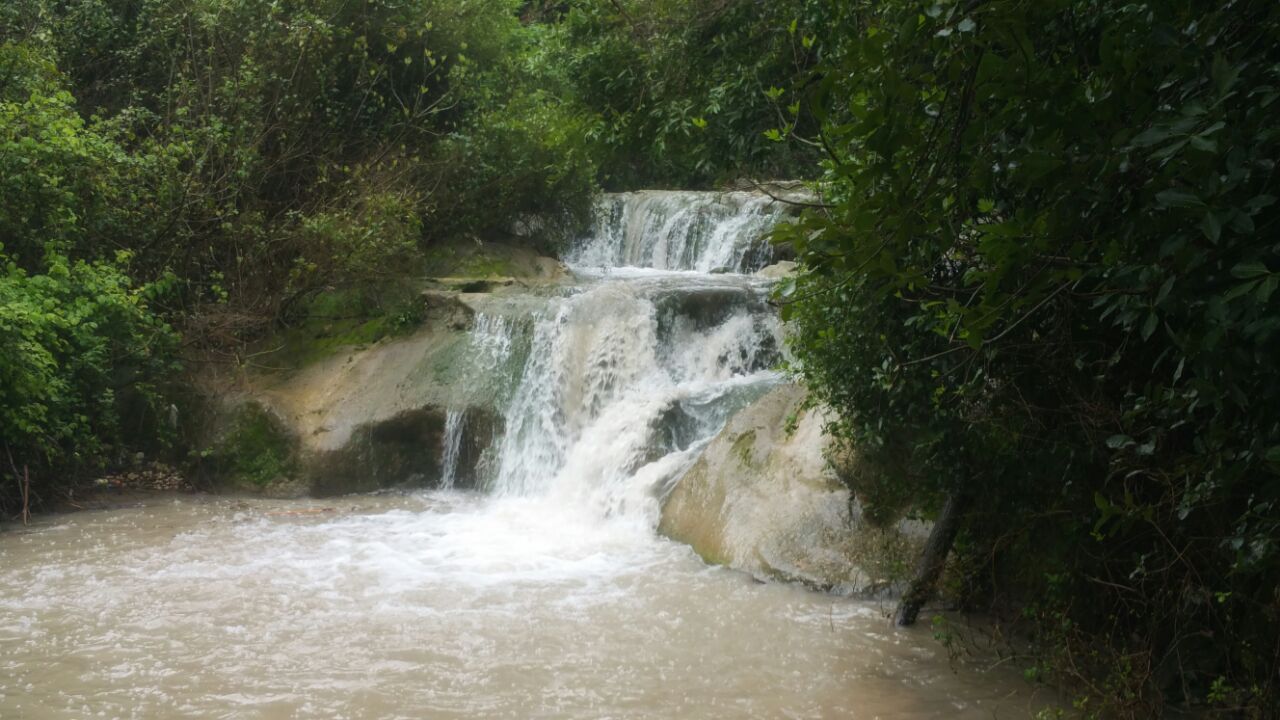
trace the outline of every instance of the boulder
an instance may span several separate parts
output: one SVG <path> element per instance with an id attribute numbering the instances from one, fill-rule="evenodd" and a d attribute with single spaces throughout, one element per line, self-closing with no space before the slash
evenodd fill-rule
<path id="1" fill-rule="evenodd" d="M 501 417 L 496 408 L 498 388 L 471 377 L 475 358 L 467 336 L 476 312 L 471 304 L 483 298 L 427 289 L 422 293 L 426 321 L 416 332 L 363 346 L 345 348 L 288 373 L 244 376 L 234 386 L 225 378 L 205 388 L 215 418 L 198 443 L 206 449 L 200 470 L 206 484 L 279 497 L 321 496 L 370 491 L 402 485 L 432 486 L 442 479 L 447 417 L 450 410 L 464 413 L 454 485 L 469 488 L 480 482 L 485 452 L 500 429 Z"/>
<path id="2" fill-rule="evenodd" d="M 795 274 L 797 263 L 789 260 L 783 260 L 758 270 L 756 276 L 769 279 L 783 279 L 791 276 Z"/>
<path id="3" fill-rule="evenodd" d="M 298 475 L 307 481 L 311 495 L 319 497 L 357 492 L 367 492 L 395 486 L 437 485 L 442 476 L 447 422 L 447 409 L 424 406 L 387 418 L 371 421 L 356 428 L 345 443 L 334 449 L 305 452 L 301 459 Z M 486 410 L 472 409 L 463 427 L 463 435 L 457 460 L 455 487 L 475 487 L 483 454 L 494 436 L 497 419 Z"/>
<path id="4" fill-rule="evenodd" d="M 736 414 L 664 500 L 659 529 L 665 536 L 690 545 L 705 561 L 745 571 L 762 580 L 783 580 L 844 593 L 871 594 L 893 589 L 905 578 L 923 540 L 925 528 L 919 523 L 901 523 L 880 529 L 867 522 L 825 457 L 834 444 L 824 430 L 826 419 L 822 410 L 806 407 L 804 390 L 796 385 L 782 385 Z"/>

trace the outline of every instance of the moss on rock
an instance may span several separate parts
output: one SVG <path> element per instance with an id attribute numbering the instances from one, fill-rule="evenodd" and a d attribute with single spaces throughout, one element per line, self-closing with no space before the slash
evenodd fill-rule
<path id="1" fill-rule="evenodd" d="M 259 403 L 251 402 L 242 405 L 231 415 L 227 429 L 215 446 L 213 454 L 216 475 L 236 486 L 256 491 L 263 491 L 273 486 L 285 486 L 292 480 L 297 470 L 297 441 L 274 414 Z"/>
<path id="2" fill-rule="evenodd" d="M 517 278 L 528 280 L 554 280 L 561 276 L 562 270 L 555 260 L 540 255 L 526 247 L 493 242 L 466 242 L 438 246 L 428 251 L 426 265 L 427 273 L 435 277 L 470 278 L 474 279 Z"/>
<path id="3" fill-rule="evenodd" d="M 300 310 L 300 318 L 287 329 L 261 341 L 259 350 L 269 355 L 271 367 L 289 369 L 309 365 L 348 348 L 370 345 L 384 338 L 406 334 L 420 326 L 426 315 L 419 288 L 402 284 L 380 289 L 377 293 L 369 289 L 334 290 L 315 296 Z"/>

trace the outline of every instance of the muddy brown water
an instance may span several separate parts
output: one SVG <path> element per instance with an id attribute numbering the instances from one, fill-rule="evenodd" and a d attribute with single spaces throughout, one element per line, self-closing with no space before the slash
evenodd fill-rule
<path id="1" fill-rule="evenodd" d="M 774 584 L 760 584 L 737 572 L 706 566 L 685 547 L 656 537 L 646 529 L 579 516 L 538 500 L 439 493 L 320 501 L 268 501 L 188 496 L 136 507 L 45 517 L 28 528 L 7 526 L 0 538 L 0 718 L 926 718 L 1027 718 L 1049 702 L 1006 664 L 991 669 L 991 659 L 953 663 L 927 627 L 899 630 L 885 620 L 886 606 Z"/>

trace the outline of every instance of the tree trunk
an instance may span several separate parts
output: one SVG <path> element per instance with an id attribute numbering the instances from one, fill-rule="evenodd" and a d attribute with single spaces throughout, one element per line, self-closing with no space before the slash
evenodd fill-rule
<path id="1" fill-rule="evenodd" d="M 960 493 L 954 492 L 948 496 L 927 540 L 913 579 L 900 601 L 895 620 L 898 626 L 909 626 L 915 623 L 922 607 L 932 596 L 959 528 L 960 520 L 967 502 Z"/>

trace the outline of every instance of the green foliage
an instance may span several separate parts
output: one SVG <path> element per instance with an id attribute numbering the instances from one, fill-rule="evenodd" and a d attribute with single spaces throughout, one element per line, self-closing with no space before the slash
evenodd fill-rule
<path id="1" fill-rule="evenodd" d="M 294 466 L 293 443 L 278 422 L 267 410 L 256 404 L 250 404 L 241 408 L 233 418 L 228 432 L 214 452 L 214 461 L 220 465 L 221 473 L 240 483 L 256 488 L 262 488 L 276 481 L 287 478 Z"/>
<path id="2" fill-rule="evenodd" d="M 10 42 L 0 45 L 0 267 L 0 338 L 0 437 L 4 437 L 6 477 L 19 465 L 29 468 L 35 500 L 47 499 L 81 473 L 117 459 L 128 449 L 149 446 L 164 429 L 157 407 L 161 402 L 160 384 L 172 369 L 177 337 L 153 309 L 174 287 L 174 277 L 158 272 L 152 284 L 136 285 L 127 274 L 136 256 L 121 249 L 147 234 L 150 201 L 141 199 L 159 161 L 153 156 L 131 156 L 116 139 L 117 128 L 102 122 L 82 120 L 49 55 L 37 45 Z M 6 481 L 0 490 L 0 510 L 16 508 L 15 483 Z"/>
<path id="3" fill-rule="evenodd" d="M 75 268 L 68 294 L 113 267 L 118 250 L 130 252 L 128 275 L 118 292 L 148 297 L 134 321 L 170 322 L 185 334 L 184 346 L 218 357 L 242 359 L 279 325 L 299 324 L 305 357 L 320 344 L 373 339 L 415 326 L 422 310 L 400 301 L 400 292 L 423 266 L 423 250 L 472 234 L 496 233 L 535 213 L 552 233 L 577 226 L 589 207 L 596 173 L 588 138 L 595 119 L 578 105 L 568 85 L 537 60 L 546 28 L 521 25 L 517 0 L 74 0 L 13 0 L 0 6 L 0 246 L 26 281 L 7 298 L 16 308 L 56 266 Z M 116 443 L 106 401 L 57 389 L 73 422 L 19 407 L 25 434 L 10 441 L 16 459 L 52 472 L 95 463 Z M 164 363 L 146 363 L 135 374 L 124 350 L 110 354 L 99 369 L 115 380 L 128 377 L 140 396 L 166 380 Z M 313 300 L 326 294 L 357 295 L 368 311 L 357 318 L 312 318 Z M 118 321 L 101 339 L 132 348 L 131 326 Z M 14 364 L 4 382 L 43 383 L 30 367 Z M 48 375 L 62 373 L 61 348 L 48 347 Z M 143 443 L 156 428 L 137 426 Z"/>
<path id="4" fill-rule="evenodd" d="M 585 140 L 592 125 L 589 118 L 542 96 L 515 97 L 501 108 L 476 115 L 471 126 L 452 138 L 452 150 L 456 153 L 457 167 L 467 169 L 452 187 L 459 192 L 464 203 L 452 207 L 467 223 L 463 229 L 480 232 L 508 229 L 497 224 L 523 217 L 537 216 L 558 237 L 564 237 L 581 228 L 589 216 L 594 189 L 595 166 Z"/>
<path id="5" fill-rule="evenodd" d="M 291 238 L 300 248 L 289 283 L 296 290 L 339 284 L 358 286 L 403 276 L 420 263 L 418 244 L 421 235 L 421 222 L 411 199 L 388 192 L 358 198 L 351 206 L 330 208 L 307 215 L 297 215 Z"/>
<path id="6" fill-rule="evenodd" d="M 536 217 L 544 232 L 539 241 L 545 246 L 575 234 L 587 223 L 596 186 L 598 145 L 592 140 L 600 123 L 576 101 L 574 89 L 546 49 L 553 31 L 540 25 L 523 28 L 513 38 L 515 50 L 495 65 L 476 72 L 463 97 L 471 110 L 467 119 L 445 143 L 444 151 L 453 170 L 444 180 L 451 193 L 435 215 L 449 232 L 488 235 L 506 233 L 512 221 Z"/>
<path id="7" fill-rule="evenodd" d="M 331 356 L 338 352 L 374 343 L 384 338 L 405 334 L 419 327 L 425 317 L 425 307 L 415 285 L 402 281 L 384 285 L 376 293 L 359 286 L 346 289 L 329 289 L 299 302 L 294 312 L 297 317 L 283 331 L 263 338 L 253 346 L 249 355 L 260 358 L 261 362 L 245 361 L 260 370 L 292 370 Z"/>
<path id="8" fill-rule="evenodd" d="M 1264 2 L 1113 4 L 1066 0 L 1026 4 L 995 0 L 972 4 L 841 3 L 817 44 L 824 60 L 806 90 L 828 146 L 825 207 L 779 233 L 800 252 L 806 273 L 787 290 L 800 372 L 843 417 L 837 429 L 929 507 L 950 491 L 976 497 L 966 545 L 987 558 L 987 595 L 1002 591 L 1036 599 L 1028 609 L 1055 670 L 1086 687 L 1088 712 L 1148 717 L 1167 704 L 1231 707 L 1260 717 L 1278 701 L 1275 637 L 1280 637 L 1280 413 L 1280 394 L 1264 370 L 1280 363 L 1275 173 L 1280 144 L 1273 119 L 1280 85 L 1280 7 Z"/>
<path id="9" fill-rule="evenodd" d="M 75 109 L 73 99 L 46 52 L 32 45 L 9 43 L 0 45 L 0 239 L 10 256 L 29 269 L 37 267 L 49 247 L 74 255 L 106 258 L 146 229 L 147 216 L 154 208 L 140 199 L 156 163 L 154 158 L 130 156 L 114 137 L 115 128 L 105 123 L 84 121 Z"/>
<path id="10" fill-rule="evenodd" d="M 796 75 L 811 66 L 818 56 L 799 25 L 813 32 L 825 25 L 828 15 L 826 3 L 804 0 L 761 3 L 742 0 L 624 0 L 575 0 L 557 28 L 557 41 L 549 51 L 552 63 L 563 68 L 583 103 L 599 115 L 602 123 L 592 134 L 601 147 L 600 160 L 608 186 L 625 187 L 657 183 L 688 187 L 736 179 L 744 173 L 776 177 L 810 175 L 817 156 L 810 147 L 772 142 L 763 133 L 782 124 L 795 124 L 800 118 L 782 114 L 771 89 L 790 86 Z"/>
<path id="11" fill-rule="evenodd" d="M 154 381 L 173 369 L 176 335 L 150 311 L 147 300 L 161 289 L 157 286 L 136 288 L 121 270 L 129 258 L 122 254 L 116 264 L 76 262 L 52 253 L 44 261 L 41 274 L 30 274 L 0 252 L 0 338 L 0 422 L 7 457 L 3 462 L 29 466 L 35 494 L 59 488 L 67 479 L 60 474 L 97 468 L 117 454 L 146 442 L 125 432 L 126 428 L 160 430 L 160 393 Z M 0 492 L 0 507 L 14 508 L 14 485 L 7 480 Z"/>
<path id="12" fill-rule="evenodd" d="M 17 0 L 23 11 L 0 17 L 0 30 L 39 50 L 51 75 L 53 59 L 66 73 L 78 99 L 60 95 L 58 111 L 103 117 L 125 158 L 145 176 L 98 182 L 94 171 L 74 174 L 94 191 L 67 200 L 75 211 L 83 210 L 88 200 L 138 216 L 121 245 L 139 250 L 136 271 L 148 279 L 170 270 L 186 281 L 181 307 L 202 320 L 187 329 L 214 343 L 262 330 L 300 298 L 328 285 L 378 282 L 391 274 L 409 275 L 418 265 L 418 250 L 462 234 L 494 232 L 524 213 L 546 214 L 558 228 L 580 223 L 594 188 L 595 167 L 586 150 L 589 118 L 533 58 L 540 46 L 538 29 L 521 26 L 515 1 L 399 0 L 307 0 L 286 4 L 268 0 L 81 0 L 75 3 Z M 57 210 L 33 192 L 22 191 L 27 202 Z M 117 199 L 103 193 L 114 186 L 131 193 Z M 39 128 L 55 127 L 36 117 Z"/>

